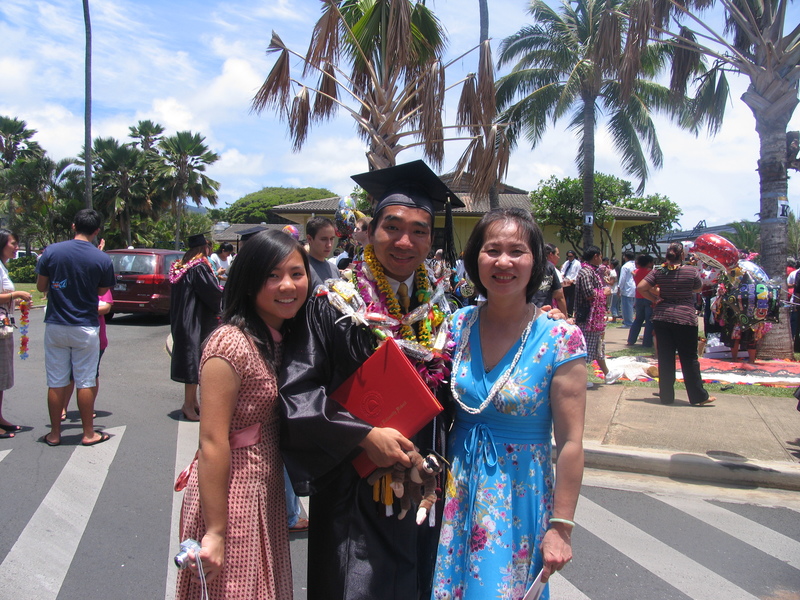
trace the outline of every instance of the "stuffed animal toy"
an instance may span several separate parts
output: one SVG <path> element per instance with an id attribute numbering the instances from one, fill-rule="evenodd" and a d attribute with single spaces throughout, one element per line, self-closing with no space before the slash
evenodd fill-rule
<path id="1" fill-rule="evenodd" d="M 436 476 L 443 470 L 444 462 L 442 458 L 433 452 L 423 457 L 416 449 L 407 453 L 412 464 L 409 469 L 398 464 L 393 467 L 378 469 L 369 476 L 368 483 L 375 486 L 386 475 L 391 475 L 391 489 L 396 497 L 401 500 L 401 510 L 397 519 L 403 519 L 413 504 L 418 506 L 416 517 L 416 523 L 420 526 L 429 515 L 430 510 L 435 504 L 437 500 L 436 487 Z"/>

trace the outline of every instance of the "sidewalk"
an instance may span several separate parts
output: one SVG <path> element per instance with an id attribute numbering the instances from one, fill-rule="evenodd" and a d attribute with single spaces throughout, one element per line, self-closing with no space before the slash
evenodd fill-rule
<path id="1" fill-rule="evenodd" d="M 654 394 L 658 389 L 627 386 L 621 383 L 611 385 L 597 384 L 587 391 L 585 439 L 586 467 L 627 471 L 719 483 L 780 488 L 800 491 L 800 412 L 796 411 L 797 399 L 715 393 L 716 402 L 699 408 L 689 405 L 685 390 L 676 390 L 676 403 L 664 406 Z M 628 330 L 609 323 L 606 333 L 606 354 L 624 348 Z"/>

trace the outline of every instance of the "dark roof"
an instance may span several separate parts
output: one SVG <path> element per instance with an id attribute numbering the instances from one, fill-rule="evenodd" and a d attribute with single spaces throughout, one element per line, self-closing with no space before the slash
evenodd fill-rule
<path id="1" fill-rule="evenodd" d="M 215 243 L 229 242 L 233 243 L 239 241 L 242 233 L 257 228 L 261 228 L 262 230 L 273 229 L 282 230 L 287 224 L 251 224 L 232 224 L 220 234 L 214 235 L 214 239 Z M 291 223 L 301 229 L 302 227 L 295 223 Z"/>
<path id="2" fill-rule="evenodd" d="M 656 241 L 659 243 L 669 243 L 673 241 L 693 240 L 702 234 L 711 233 L 720 234 L 731 233 L 735 233 L 735 229 L 730 224 L 717 226 L 706 227 L 704 220 L 691 230 L 677 231 L 670 232 Z"/>
<path id="3" fill-rule="evenodd" d="M 311 213 L 318 214 L 320 213 L 333 215 L 336 212 L 340 198 L 338 196 L 330 198 L 304 201 L 276 206 L 269 209 L 276 214 L 304 214 Z"/>

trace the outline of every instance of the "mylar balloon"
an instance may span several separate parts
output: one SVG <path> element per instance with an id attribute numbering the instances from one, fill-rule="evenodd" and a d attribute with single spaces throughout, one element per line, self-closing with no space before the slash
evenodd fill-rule
<path id="1" fill-rule="evenodd" d="M 733 268 L 737 265 L 739 258 L 739 253 L 735 245 L 724 237 L 712 233 L 708 233 L 700 236 L 695 240 L 692 252 L 701 260 L 711 266 L 727 271 Z"/>
<path id="2" fill-rule="evenodd" d="M 292 237 L 296 240 L 299 241 L 300 236 L 300 232 L 298 228 L 293 225 L 287 225 L 281 230 Z"/>
<path id="3" fill-rule="evenodd" d="M 336 232 L 339 237 L 349 237 L 355 230 L 357 220 L 354 211 L 351 209 L 344 209 L 340 207 L 336 211 L 334 220 L 336 228 Z"/>
<path id="4" fill-rule="evenodd" d="M 340 198 L 338 208 L 342 210 L 348 210 L 352 211 L 356 209 L 356 204 L 354 199 L 350 196 L 347 196 Z"/>
<path id="5" fill-rule="evenodd" d="M 758 282 L 768 282 L 769 278 L 767 274 L 761 266 L 748 260 L 738 260 L 738 267 L 747 272 Z"/>

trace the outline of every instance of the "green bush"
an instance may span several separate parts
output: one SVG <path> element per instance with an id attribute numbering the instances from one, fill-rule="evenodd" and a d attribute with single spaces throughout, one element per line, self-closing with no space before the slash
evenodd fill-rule
<path id="1" fill-rule="evenodd" d="M 24 256 L 24 257 L 8 260 L 7 267 L 11 281 L 17 283 L 35 283 L 36 279 L 35 269 L 37 261 L 36 256 Z"/>

